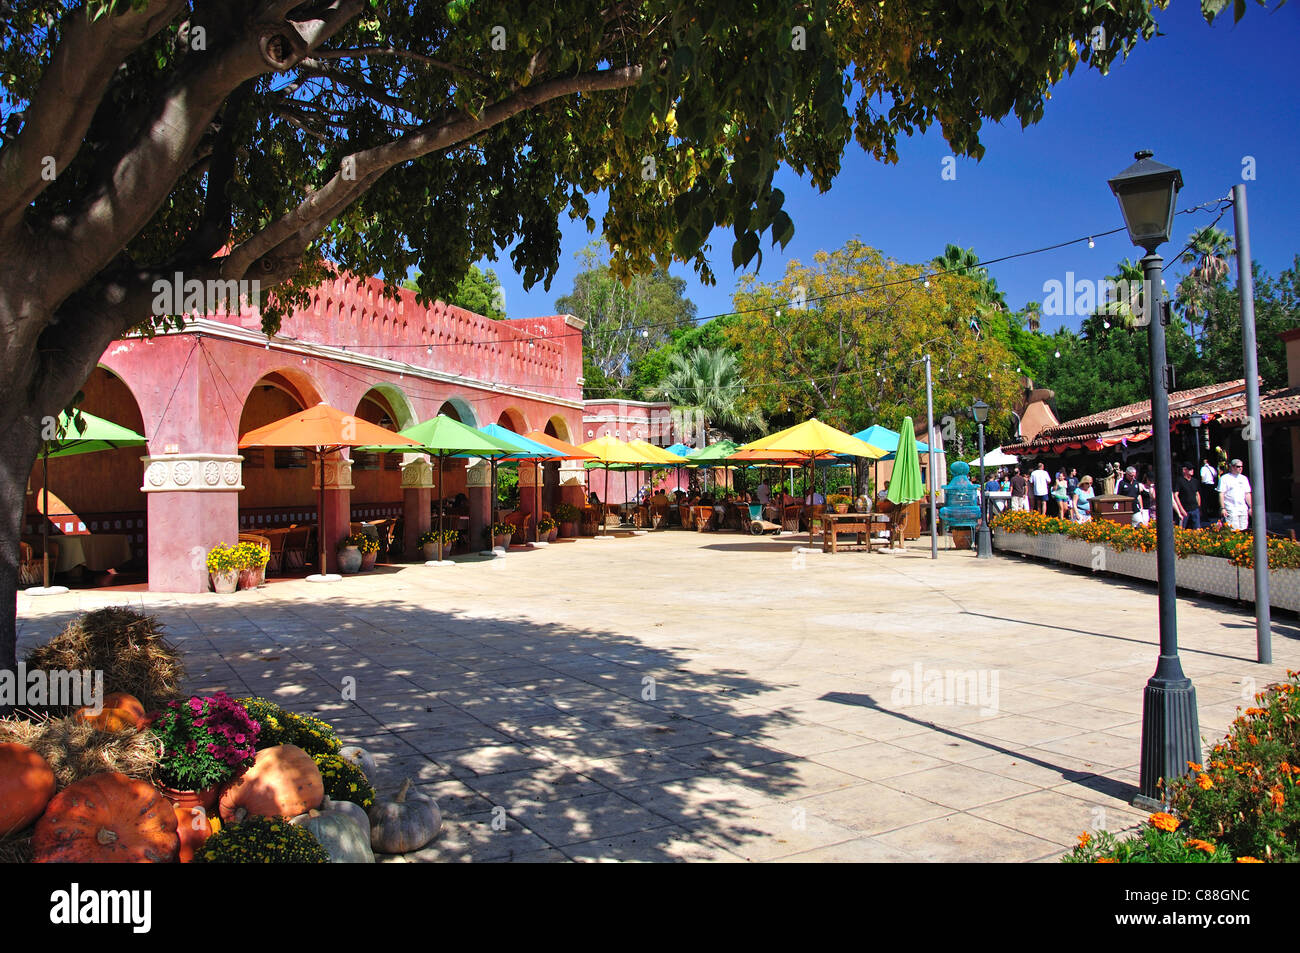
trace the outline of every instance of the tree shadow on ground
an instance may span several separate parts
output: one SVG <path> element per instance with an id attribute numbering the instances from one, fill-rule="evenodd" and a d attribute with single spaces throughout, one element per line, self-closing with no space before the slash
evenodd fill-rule
<path id="1" fill-rule="evenodd" d="M 281 598 L 265 590 L 245 605 L 155 603 L 118 599 L 164 621 L 167 638 L 182 651 L 189 670 L 188 691 L 266 697 L 293 711 L 314 713 L 334 725 L 343 739 L 370 750 L 378 763 L 377 789 L 390 794 L 407 776 L 437 801 L 446 819 L 439 839 L 407 860 L 562 860 L 576 858 L 664 861 L 723 856 L 723 845 L 769 836 L 772 827 L 756 828 L 747 821 L 754 807 L 801 793 L 792 754 L 764 745 L 758 737 L 795 723 L 794 716 L 768 710 L 760 696 L 792 687 L 726 671 L 692 672 L 687 656 L 608 631 L 452 612 L 395 601 L 360 603 Z M 79 610 L 19 619 L 19 656 L 60 631 Z"/>

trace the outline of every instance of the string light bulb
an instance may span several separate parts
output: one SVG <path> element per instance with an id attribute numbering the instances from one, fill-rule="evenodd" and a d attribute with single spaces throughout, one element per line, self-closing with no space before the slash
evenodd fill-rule
<path id="1" fill-rule="evenodd" d="M 1055 351 L 1054 357 L 1059 359 L 1061 356 L 1061 354 L 1059 350 Z"/>
<path id="2" fill-rule="evenodd" d="M 1095 243 L 1091 235 L 1088 239 L 1088 248 L 1095 248 Z"/>

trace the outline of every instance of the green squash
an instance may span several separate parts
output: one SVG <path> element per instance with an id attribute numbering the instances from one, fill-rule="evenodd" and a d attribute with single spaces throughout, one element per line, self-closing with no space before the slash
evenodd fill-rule
<path id="1" fill-rule="evenodd" d="M 306 814 L 296 816 L 290 820 L 290 824 L 308 829 L 328 854 L 330 863 L 375 863 L 374 854 L 354 819 L 344 812 L 312 810 Z"/>
<path id="2" fill-rule="evenodd" d="M 371 827 L 371 845 L 377 853 L 398 854 L 418 850 L 433 840 L 441 830 L 442 817 L 436 803 L 426 795 L 411 789 L 412 781 L 407 779 L 398 793 L 391 799 L 378 800 L 369 812 Z"/>
<path id="3" fill-rule="evenodd" d="M 365 809 L 356 803 L 349 801 L 336 801 L 326 797 L 323 801 L 320 808 L 321 813 L 335 812 L 346 816 L 352 819 L 364 835 L 366 842 L 370 843 L 370 821 Z"/>

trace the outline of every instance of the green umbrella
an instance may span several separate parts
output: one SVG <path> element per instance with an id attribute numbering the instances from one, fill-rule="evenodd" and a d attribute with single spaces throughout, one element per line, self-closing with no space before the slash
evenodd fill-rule
<path id="1" fill-rule="evenodd" d="M 893 470 L 887 493 L 887 499 L 896 505 L 904 505 L 920 499 L 924 496 L 918 451 L 911 417 L 905 417 L 900 430 L 900 436 Z"/>
<path id="2" fill-rule="evenodd" d="M 439 471 L 439 492 L 442 492 L 444 464 L 446 458 L 459 455 L 476 455 L 490 458 L 517 454 L 519 449 L 442 414 L 399 432 L 401 436 L 417 441 L 418 446 L 404 445 L 376 445 L 359 448 L 368 452 L 425 452 L 437 458 Z M 443 565 L 442 537 L 444 526 L 442 505 L 439 509 L 438 564 Z"/>
<path id="3" fill-rule="evenodd" d="M 51 457 L 63 457 L 118 448 L 143 446 L 147 443 L 143 436 L 112 422 L 82 411 L 73 418 L 65 411 L 56 418 L 53 435 L 44 441 L 42 470 L 43 516 L 42 524 L 43 550 L 43 590 L 50 590 L 48 547 L 49 516 L 48 461 Z"/>

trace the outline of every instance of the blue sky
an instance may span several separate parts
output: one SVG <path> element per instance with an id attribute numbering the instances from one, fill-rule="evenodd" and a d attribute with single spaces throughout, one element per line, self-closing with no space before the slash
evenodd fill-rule
<path id="1" fill-rule="evenodd" d="M 1287 267 L 1300 249 L 1300 191 L 1295 154 L 1300 147 L 1300 0 L 1270 12 L 1252 5 L 1236 26 L 1228 12 L 1211 27 L 1200 18 L 1198 2 L 1176 0 L 1158 19 L 1164 35 L 1142 44 L 1107 76 L 1081 68 L 1054 88 L 1042 122 L 1023 130 L 1015 119 L 983 127 L 984 160 L 957 160 L 955 180 L 944 181 L 940 171 L 950 150 L 936 128 L 900 143 L 898 165 L 878 164 L 851 143 L 833 189 L 823 194 L 789 172 L 777 176 L 797 232 L 785 250 L 765 247 L 759 280 L 777 281 L 791 258 L 809 261 L 816 250 L 837 248 L 855 237 L 904 262 L 927 262 L 950 241 L 991 259 L 1122 226 L 1122 217 L 1105 180 L 1131 164 L 1134 150 L 1149 147 L 1157 160 L 1181 169 L 1184 180 L 1180 209 L 1223 196 L 1242 179 L 1244 157 L 1254 157 L 1255 179 L 1246 181 L 1254 258 L 1272 275 Z M 1121 258 L 1142 256 L 1123 233 L 1063 249 L 990 267 L 1013 309 L 1044 297 L 1044 281 L 1103 278 Z M 564 219 L 561 265 L 548 293 L 539 285 L 526 293 L 504 254 L 492 264 L 503 284 L 510 318 L 555 313 L 555 299 L 569 291 L 578 268 L 574 256 L 591 238 L 582 225 Z M 710 255 L 719 284 L 706 288 L 687 267 L 676 266 L 701 317 L 728 311 L 738 275 L 730 269 L 731 232 L 716 230 Z M 1212 214 L 1178 215 L 1176 239 L 1161 250 L 1171 258 L 1193 228 L 1211 223 Z M 1078 318 L 1045 319 L 1045 331 L 1062 322 L 1077 327 Z M 1232 211 L 1217 226 L 1232 235 Z"/>

